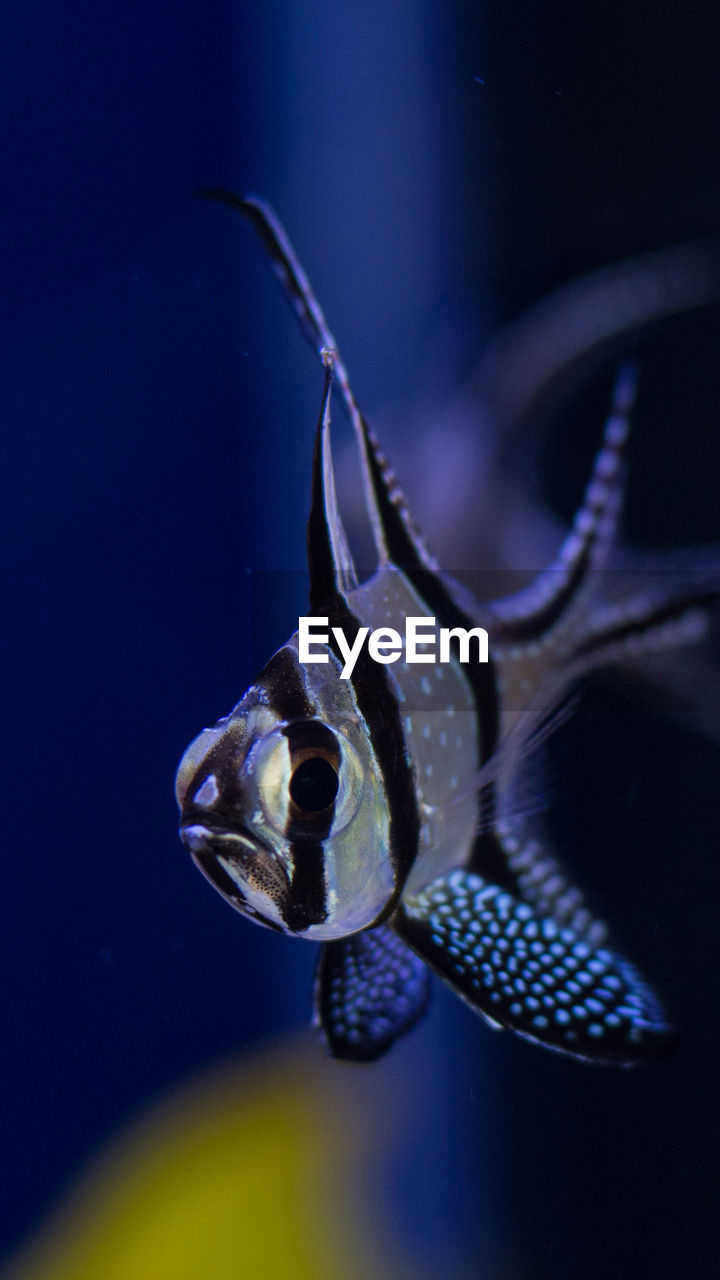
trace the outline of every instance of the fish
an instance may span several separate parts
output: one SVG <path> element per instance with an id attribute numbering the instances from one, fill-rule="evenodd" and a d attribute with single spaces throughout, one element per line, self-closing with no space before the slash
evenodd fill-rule
<path id="1" fill-rule="evenodd" d="M 203 193 L 240 211 L 258 231 L 281 284 L 324 367 L 322 400 L 314 440 L 307 546 L 314 661 L 302 650 L 300 629 L 275 653 L 231 712 L 190 743 L 175 779 L 181 839 L 199 870 L 232 907 L 260 926 L 321 944 L 313 988 L 313 1019 L 331 1056 L 360 1063 L 378 1059 L 425 1014 L 434 972 L 494 1029 L 508 1029 L 527 1041 L 579 1059 L 627 1066 L 668 1052 L 678 1033 L 653 987 L 614 943 L 606 924 L 594 915 L 522 799 L 523 779 L 537 749 L 569 712 L 572 689 L 591 671 L 704 638 L 719 588 L 687 577 L 607 600 L 602 593 L 603 574 L 617 540 L 636 375 L 629 364 L 620 369 L 604 434 L 581 505 L 554 561 L 530 585 L 496 600 L 479 600 L 439 567 L 413 522 L 405 498 L 355 398 L 344 361 L 300 261 L 273 209 L 262 199 L 215 190 Z M 377 565 L 362 581 L 356 569 L 336 497 L 331 438 L 331 397 L 337 389 L 352 423 Z M 404 636 L 409 620 L 445 629 L 450 638 L 446 662 L 411 655 Z M 483 656 L 462 639 L 478 632 L 487 637 Z M 385 638 L 385 652 L 361 642 L 370 632 Z"/>

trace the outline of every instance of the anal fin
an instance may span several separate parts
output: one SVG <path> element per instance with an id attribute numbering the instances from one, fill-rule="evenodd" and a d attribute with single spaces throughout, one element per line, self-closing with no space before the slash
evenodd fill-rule
<path id="1" fill-rule="evenodd" d="M 436 879 L 421 892 L 405 900 L 393 923 L 401 937 L 464 999 L 491 1022 L 552 1049 L 586 1059 L 627 1065 L 670 1049 L 676 1037 L 656 997 L 630 963 L 606 947 L 596 945 L 569 925 L 538 912 L 530 903 L 470 872 L 458 870 Z"/>

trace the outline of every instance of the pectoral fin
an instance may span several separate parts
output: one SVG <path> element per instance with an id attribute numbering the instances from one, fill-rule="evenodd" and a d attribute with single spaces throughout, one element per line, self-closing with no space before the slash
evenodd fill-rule
<path id="1" fill-rule="evenodd" d="M 627 1064 L 667 1051 L 675 1037 L 653 992 L 629 963 L 609 949 L 594 945 L 570 926 L 538 912 L 528 903 L 471 872 L 455 871 L 434 881 L 416 896 L 405 900 L 393 923 L 401 937 L 469 1003 L 494 1025 L 508 1028 L 547 1047 L 585 1059 Z"/>
<path id="2" fill-rule="evenodd" d="M 314 993 L 314 1021 L 321 1029 L 332 1057 L 367 1062 L 377 1058 L 388 1050 L 397 1038 L 412 1028 L 424 1012 L 428 1001 L 430 976 L 424 963 L 388 928 L 382 925 L 323 946 L 316 974 Z"/>

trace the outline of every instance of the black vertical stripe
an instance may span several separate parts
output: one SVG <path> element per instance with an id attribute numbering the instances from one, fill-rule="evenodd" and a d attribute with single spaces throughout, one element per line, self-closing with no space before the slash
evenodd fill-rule
<path id="1" fill-rule="evenodd" d="M 290 851 L 293 861 L 291 893 L 282 907 L 283 918 L 292 932 L 300 932 L 327 919 L 327 884 L 325 872 L 324 842 L 331 833 L 335 811 L 334 801 L 326 810 L 305 814 L 298 812 L 288 796 L 288 819 L 285 834 L 290 843 Z M 333 763 L 337 771 L 340 766 L 340 753 L 336 737 L 328 726 L 316 719 L 289 724 L 284 730 L 293 768 L 295 759 L 308 750 L 321 750 Z"/>
<path id="2" fill-rule="evenodd" d="M 359 710 L 367 725 L 371 748 L 381 773 L 388 810 L 390 851 L 396 873 L 397 888 L 383 911 L 383 916 L 393 909 L 417 854 L 420 829 L 420 819 L 414 780 L 405 742 L 400 709 L 384 667 L 378 666 L 363 646 L 350 680 Z M 281 907 L 283 918 L 292 932 L 300 932 L 327 918 L 323 842 L 330 834 L 332 819 L 326 811 L 300 824 L 296 814 L 287 831 L 295 866 L 292 882 L 292 895 Z M 265 687 L 273 710 L 283 719 L 308 720 L 312 723 L 288 726 L 289 748 L 292 754 L 291 738 L 298 734 L 296 746 L 316 740 L 314 735 L 326 733 L 336 749 L 337 744 L 329 728 L 313 718 L 317 711 L 309 702 L 300 677 L 295 652 L 285 648 L 277 652 L 267 665 L 257 683 Z M 331 647 L 340 661 L 341 655 L 331 627 L 341 627 L 348 643 L 353 644 L 361 623 L 344 603 L 335 606 L 329 618 Z"/>
<path id="3" fill-rule="evenodd" d="M 263 669 L 255 684 L 267 691 L 270 704 L 282 720 L 293 720 L 312 719 L 315 715 L 315 709 L 308 699 L 307 692 L 299 671 L 296 651 L 287 645 L 276 652 Z"/>
<path id="4" fill-rule="evenodd" d="M 289 894 L 281 906 L 283 919 L 293 933 L 303 932 L 313 925 L 319 924 L 327 919 L 327 891 L 324 860 L 324 848 L 322 843 L 309 843 L 305 841 L 293 841 L 290 846 L 294 867 Z"/>
<path id="5" fill-rule="evenodd" d="M 491 757 L 498 744 L 500 724 L 500 709 L 495 665 L 491 658 L 485 663 L 475 661 L 461 662 L 457 651 L 454 659 L 462 669 L 471 688 L 475 707 L 480 763 L 481 767 Z M 470 629 L 475 621 L 466 615 L 453 601 L 439 577 L 425 569 L 409 575 L 412 584 L 428 605 L 442 627 Z M 495 817 L 496 807 L 495 785 L 491 781 L 481 788 L 478 799 L 478 827 L 485 830 Z"/>
<path id="6" fill-rule="evenodd" d="M 332 372 L 328 367 L 326 377 L 322 404 L 314 442 L 312 466 L 312 498 L 306 533 L 308 568 L 310 580 L 310 608 L 312 613 L 323 614 L 329 606 L 338 602 L 337 577 L 339 567 L 336 560 L 333 534 L 328 515 L 324 478 L 324 450 L 329 447 L 329 436 L 326 442 L 324 421 L 328 398 L 331 390 Z"/>
<path id="7" fill-rule="evenodd" d="M 398 569 L 404 572 L 415 589 L 439 621 L 441 627 L 470 629 L 475 623 L 455 602 L 438 574 L 426 567 L 400 508 L 390 497 L 378 450 L 368 433 L 370 444 L 370 472 L 389 556 Z M 470 685 L 475 703 L 477 731 L 481 766 L 489 759 L 498 744 L 500 715 L 495 667 L 491 658 L 487 663 L 472 662 L 461 663 L 457 654 L 456 659 L 463 669 Z M 481 790 L 479 798 L 479 825 L 485 828 L 496 812 L 494 785 L 489 784 Z"/>
<path id="8" fill-rule="evenodd" d="M 394 907 L 417 854 L 420 830 L 420 820 L 414 779 L 406 745 L 399 703 L 392 690 L 386 669 L 373 661 L 364 645 L 350 679 L 358 707 L 367 725 L 372 749 L 382 776 L 389 816 L 389 843 L 397 877 L 397 889 L 382 915 L 387 915 Z M 330 619 L 331 626 L 341 627 L 347 643 L 353 644 L 361 623 L 344 605 Z M 331 629 L 331 643 L 336 656 L 343 661 Z"/>

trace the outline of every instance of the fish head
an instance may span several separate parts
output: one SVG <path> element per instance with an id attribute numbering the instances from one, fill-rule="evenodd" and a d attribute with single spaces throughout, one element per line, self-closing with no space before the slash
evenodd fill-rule
<path id="1" fill-rule="evenodd" d="M 301 664 L 296 635 L 272 659 L 229 716 L 202 732 L 188 747 L 177 770 L 176 793 L 181 815 L 180 837 L 200 870 L 229 903 L 250 919 L 274 929 L 318 941 L 344 937 L 379 921 L 397 893 L 396 877 L 389 851 L 389 820 L 381 773 L 375 760 L 367 728 L 355 704 L 350 683 L 340 679 L 341 664 L 328 647 L 324 664 Z"/>

